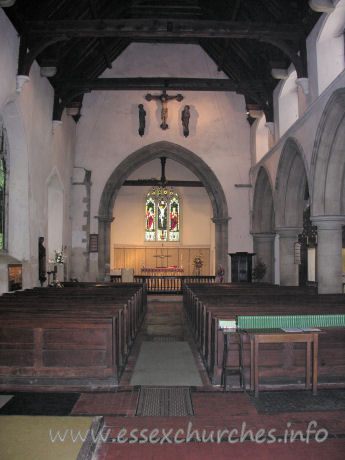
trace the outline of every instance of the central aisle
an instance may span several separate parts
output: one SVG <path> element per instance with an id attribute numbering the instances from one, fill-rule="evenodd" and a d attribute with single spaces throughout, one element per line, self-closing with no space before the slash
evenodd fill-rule
<path id="1" fill-rule="evenodd" d="M 130 384 L 135 385 L 184 386 L 201 386 L 202 382 L 189 346 L 187 342 L 174 342 L 168 343 L 148 342 L 144 341 L 141 346 L 139 355 Z"/>
<path id="2" fill-rule="evenodd" d="M 145 321 L 137 338 L 140 344 L 139 355 L 136 362 L 133 374 L 130 381 L 130 385 L 167 386 L 202 386 L 203 384 L 193 355 L 188 340 L 188 330 L 183 317 L 181 302 L 179 298 L 171 298 L 167 297 L 160 299 L 149 299 L 149 307 Z"/>

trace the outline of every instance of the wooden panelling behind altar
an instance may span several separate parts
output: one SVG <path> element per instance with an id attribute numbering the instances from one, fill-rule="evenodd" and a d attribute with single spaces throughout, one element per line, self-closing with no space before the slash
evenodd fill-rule
<path id="1" fill-rule="evenodd" d="M 185 247 L 181 248 L 165 247 L 113 247 L 113 253 L 114 257 L 111 269 L 115 270 L 123 268 L 134 268 L 134 275 L 182 275 L 189 276 L 198 274 L 194 268 L 193 261 L 195 257 L 201 255 L 204 262 L 199 274 L 204 276 L 211 275 L 210 270 L 210 248 L 191 248 Z"/>

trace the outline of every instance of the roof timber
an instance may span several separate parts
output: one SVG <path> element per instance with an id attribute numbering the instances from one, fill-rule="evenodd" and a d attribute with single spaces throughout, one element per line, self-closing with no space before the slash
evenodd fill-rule
<path id="1" fill-rule="evenodd" d="M 258 23 L 248 22 L 204 20 L 171 20 L 157 18 L 153 19 L 107 19 L 44 21 L 26 21 L 26 29 L 30 37 L 41 36 L 67 35 L 69 38 L 76 37 L 128 37 L 133 39 L 138 38 L 197 38 L 243 38 L 262 39 L 266 38 L 294 41 L 299 40 L 303 34 L 303 29 L 293 24 Z"/>
<path id="2" fill-rule="evenodd" d="M 145 78 L 139 77 L 137 78 L 98 78 L 90 80 L 84 79 L 63 80 L 59 82 L 62 88 L 69 91 L 74 89 L 97 90 L 164 90 L 207 91 L 235 91 L 239 92 L 246 89 L 264 89 L 264 82 L 260 80 L 244 81 L 239 83 L 229 79 L 188 78 Z"/>
<path id="3" fill-rule="evenodd" d="M 168 90 L 195 91 L 220 91 L 225 92 L 234 91 L 238 93 L 250 93 L 254 91 L 265 95 L 266 91 L 263 81 L 251 81 L 238 83 L 228 79 L 162 78 L 97 78 L 90 80 L 67 80 L 59 81 L 59 85 L 57 89 L 59 96 L 55 98 L 54 109 L 53 116 L 54 120 L 60 120 L 62 115 L 63 109 L 72 105 L 74 101 L 82 95 L 94 90 L 105 91 L 112 91 L 121 90 L 125 91 L 132 90 L 144 90 L 142 91 L 155 90 L 162 91 L 163 89 Z"/>

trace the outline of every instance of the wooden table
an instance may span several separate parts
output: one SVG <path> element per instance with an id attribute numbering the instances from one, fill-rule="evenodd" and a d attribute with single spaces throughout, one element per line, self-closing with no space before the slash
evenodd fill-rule
<path id="1" fill-rule="evenodd" d="M 306 389 L 310 389 L 311 385 L 311 375 L 312 377 L 312 391 L 314 396 L 317 392 L 318 353 L 318 337 L 321 331 L 319 330 L 313 331 L 291 332 L 286 332 L 281 329 L 248 329 L 242 332 L 249 334 L 251 347 L 250 351 L 251 355 L 251 390 L 254 391 L 255 397 L 257 397 L 259 392 L 259 345 L 263 343 L 306 343 Z M 313 343 L 313 350 L 310 348 Z"/>

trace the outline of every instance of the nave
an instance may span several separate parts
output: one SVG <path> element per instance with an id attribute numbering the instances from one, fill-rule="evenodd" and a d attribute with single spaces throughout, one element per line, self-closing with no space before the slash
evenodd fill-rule
<path id="1" fill-rule="evenodd" d="M 0 401 L 6 403 L 0 408 L 1 440 L 1 458 L 10 459 L 22 458 L 39 460 L 48 458 L 81 459 L 127 459 L 139 458 L 144 459 L 245 458 L 252 455 L 257 458 L 272 459 L 279 456 L 285 459 L 296 458 L 340 459 L 345 446 L 344 389 L 329 390 L 320 388 L 316 397 L 303 390 L 262 391 L 256 399 L 250 391 L 243 392 L 233 391 L 224 392 L 221 386 L 211 384 L 194 340 L 189 321 L 183 312 L 182 297 L 149 297 L 146 315 L 136 336 L 118 386 L 112 388 L 95 391 L 90 388 L 85 390 L 33 391 L 1 391 Z M 166 344 L 170 346 L 170 361 L 164 369 L 154 365 L 159 357 L 151 354 L 151 371 L 153 380 L 145 382 L 145 370 L 139 365 L 142 349 L 148 345 L 158 344 L 163 349 Z M 73 430 L 85 433 L 88 429 L 101 430 L 104 438 L 95 443 L 89 442 L 51 441 L 51 432 Z M 181 343 L 185 346 L 186 372 L 182 381 L 173 380 L 181 377 L 183 362 L 179 354 Z M 300 429 L 305 440 L 294 439 L 294 434 Z M 308 425 L 318 433 L 310 433 L 308 444 L 306 440 Z M 272 436 L 269 441 L 261 442 L 271 429 Z M 179 366 L 180 375 L 174 376 L 174 365 Z M 146 402 L 141 397 L 147 390 L 151 390 L 151 399 L 148 391 Z M 181 404 L 181 394 L 184 402 L 190 397 L 190 404 Z M 191 372 L 190 356 L 196 373 Z M 158 381 L 164 370 L 166 373 L 163 380 Z M 229 432 L 235 429 L 230 440 L 234 443 L 229 442 Z M 200 379 L 200 385 L 195 385 L 195 377 Z M 327 440 L 323 439 L 327 429 Z"/>

